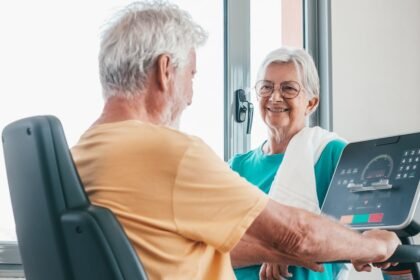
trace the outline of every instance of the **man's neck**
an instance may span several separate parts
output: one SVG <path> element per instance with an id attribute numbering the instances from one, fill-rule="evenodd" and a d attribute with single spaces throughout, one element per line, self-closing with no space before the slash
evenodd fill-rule
<path id="1" fill-rule="evenodd" d="M 93 125 L 130 120 L 137 120 L 154 124 L 159 125 L 167 126 L 171 126 L 171 118 L 169 113 L 164 113 L 160 108 L 152 107 L 147 107 L 147 103 L 145 95 L 137 95 L 129 99 L 123 97 L 119 97 L 115 96 L 109 98 L 105 103 L 102 113 Z"/>

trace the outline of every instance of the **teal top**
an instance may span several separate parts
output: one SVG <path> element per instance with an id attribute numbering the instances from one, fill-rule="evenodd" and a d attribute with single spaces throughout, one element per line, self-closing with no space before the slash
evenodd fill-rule
<path id="1" fill-rule="evenodd" d="M 268 193 L 278 169 L 283 160 L 284 154 L 265 155 L 262 151 L 262 144 L 259 148 L 250 151 L 244 154 L 235 155 L 229 162 L 232 169 L 237 172 L 243 177 L 266 193 Z M 316 180 L 316 185 L 318 200 L 321 206 L 323 202 L 337 163 L 346 144 L 342 141 L 338 140 L 333 140 L 325 147 L 314 167 Z M 342 264 L 324 264 L 324 272 L 316 272 L 300 267 L 289 267 L 289 270 L 294 276 L 288 279 L 302 280 L 325 280 L 334 279 L 342 267 Z M 259 280 L 259 275 L 260 265 L 256 265 L 237 269 L 235 269 L 235 274 L 238 280 Z"/>

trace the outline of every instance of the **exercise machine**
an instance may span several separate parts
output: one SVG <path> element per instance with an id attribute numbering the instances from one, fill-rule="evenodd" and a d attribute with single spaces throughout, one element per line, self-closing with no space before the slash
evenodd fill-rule
<path id="1" fill-rule="evenodd" d="M 418 263 L 420 259 L 420 245 L 414 245 L 413 237 L 420 232 L 420 210 L 418 206 L 420 191 L 420 133 L 409 134 L 358 142 L 348 144 L 343 151 L 332 179 L 322 207 L 323 214 L 336 218 L 339 222 L 359 231 L 374 229 L 383 229 L 393 231 L 399 236 L 403 245 L 399 246 L 389 261 L 401 263 L 397 266 L 383 271 L 384 278 L 393 280 L 402 279 L 406 280 L 415 279 L 420 279 L 420 269 Z"/>

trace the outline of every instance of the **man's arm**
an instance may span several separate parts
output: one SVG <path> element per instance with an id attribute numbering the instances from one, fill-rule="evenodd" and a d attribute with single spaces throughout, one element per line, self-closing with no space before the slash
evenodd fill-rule
<path id="1" fill-rule="evenodd" d="M 357 270 L 367 270 L 366 264 L 385 261 L 392 255 L 400 241 L 394 233 L 376 230 L 360 234 L 326 217 L 316 215 L 304 210 L 283 205 L 271 200 L 267 206 L 254 221 L 238 244 L 231 253 L 233 267 L 239 267 L 267 262 L 278 263 L 284 263 L 303 266 L 319 271 L 322 267 L 316 263 L 338 260 L 351 260 Z"/>

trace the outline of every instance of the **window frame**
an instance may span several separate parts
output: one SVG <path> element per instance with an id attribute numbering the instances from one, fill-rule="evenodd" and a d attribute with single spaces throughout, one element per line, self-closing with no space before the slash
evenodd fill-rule
<path id="1" fill-rule="evenodd" d="M 24 273 L 22 263 L 18 246 L 17 241 L 0 241 L 0 279 L 4 277 L 15 277 L 24 278 Z"/>
<path id="2" fill-rule="evenodd" d="M 333 130 L 332 101 L 332 78 L 331 45 L 331 0 L 303 0 L 303 20 L 304 47 L 312 56 L 317 67 L 320 80 L 320 102 L 318 108 L 312 116 L 308 123 L 312 126 L 319 126 L 327 130 Z"/>
<path id="3" fill-rule="evenodd" d="M 236 123 L 234 119 L 235 110 L 234 105 L 233 94 L 236 89 L 245 89 L 250 87 L 250 0 L 225 0 L 225 102 L 225 111 L 224 156 L 226 161 L 230 159 L 235 154 L 247 152 L 250 148 L 250 135 L 246 134 L 246 123 Z M 312 55 L 320 77 L 320 103 L 317 111 L 314 113 L 309 121 L 310 126 L 320 126 L 328 130 L 333 129 L 332 116 L 331 44 L 331 0 L 302 0 L 303 16 L 303 40 L 304 48 Z"/>
<path id="4" fill-rule="evenodd" d="M 237 123 L 234 118 L 235 114 L 235 102 L 234 97 L 235 90 L 249 88 L 250 84 L 250 0 L 224 0 L 224 60 L 225 73 L 224 84 L 225 87 L 224 98 L 224 157 L 225 161 L 229 160 L 234 154 L 246 152 L 250 147 L 250 135 L 246 134 L 246 122 L 242 123 Z"/>

